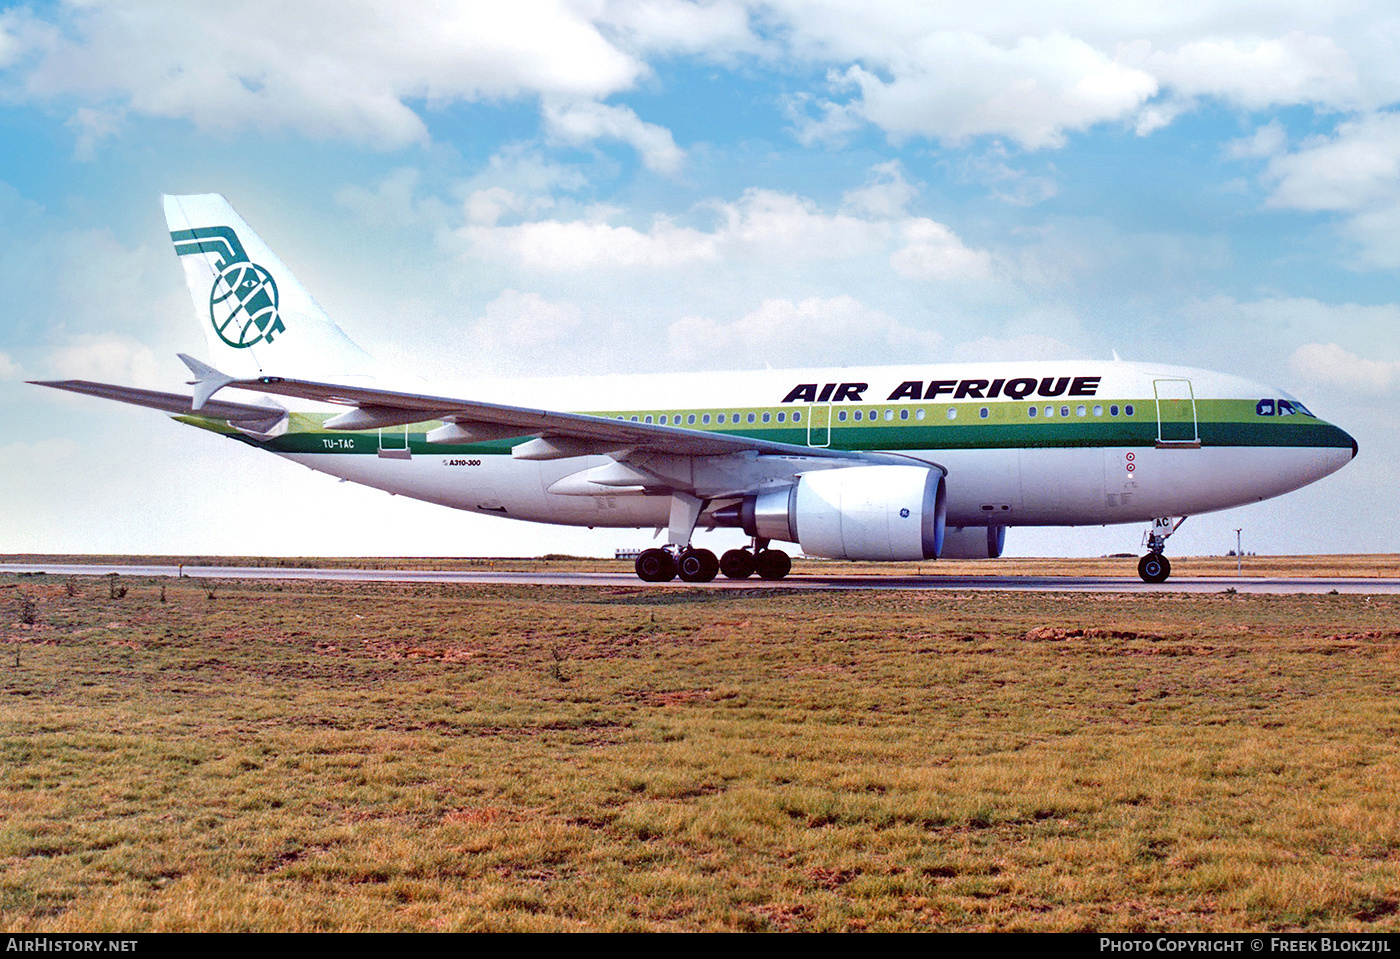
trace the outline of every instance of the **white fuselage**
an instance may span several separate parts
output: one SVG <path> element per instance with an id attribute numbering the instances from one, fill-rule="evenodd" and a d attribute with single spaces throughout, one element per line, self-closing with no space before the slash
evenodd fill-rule
<path id="1" fill-rule="evenodd" d="M 1224 509 L 1287 493 L 1333 472 L 1351 459 L 1355 449 L 1343 432 L 1303 412 L 1275 416 L 1277 406 L 1304 408 L 1280 390 L 1236 377 L 1187 368 L 1137 363 L 1040 362 L 742 373 L 628 376 L 472 383 L 467 390 L 505 403 L 588 412 L 615 418 L 670 418 L 689 429 L 769 431 L 785 441 L 869 451 L 886 450 L 946 468 L 948 527 L 1129 523 Z M 565 478 L 611 462 L 604 455 L 537 461 L 514 458 L 507 447 L 466 452 L 410 442 L 389 429 L 381 453 L 283 452 L 297 462 L 351 481 L 454 508 L 543 523 L 612 527 L 664 527 L 670 508 L 669 496 L 629 492 L 563 495 L 549 490 Z M 1038 388 L 1022 396 L 987 396 L 997 382 L 1015 392 Z"/>

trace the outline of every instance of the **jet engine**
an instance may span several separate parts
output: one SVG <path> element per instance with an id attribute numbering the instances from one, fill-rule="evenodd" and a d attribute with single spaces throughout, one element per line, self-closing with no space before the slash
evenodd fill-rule
<path id="1" fill-rule="evenodd" d="M 949 559 L 976 559 L 997 558 L 1003 553 L 1006 530 L 1006 526 L 969 526 L 946 529 L 940 558 Z"/>
<path id="2" fill-rule="evenodd" d="M 838 559 L 895 561 L 936 559 L 942 549 L 946 512 L 944 478 L 940 470 L 917 466 L 877 465 L 820 470 L 801 474 L 793 485 L 760 493 L 714 513 L 717 524 L 741 526 L 751 536 L 798 543 L 807 555 Z"/>

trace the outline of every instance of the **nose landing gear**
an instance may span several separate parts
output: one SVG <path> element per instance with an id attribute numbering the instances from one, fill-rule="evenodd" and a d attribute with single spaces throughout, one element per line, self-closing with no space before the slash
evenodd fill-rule
<path id="1" fill-rule="evenodd" d="M 1143 581 L 1155 584 L 1163 583 L 1169 578 L 1171 571 L 1171 564 L 1163 554 L 1165 542 L 1185 521 L 1186 517 L 1175 518 L 1163 517 L 1154 520 L 1152 528 L 1144 536 L 1144 544 L 1148 550 L 1147 554 L 1140 559 L 1137 572 Z"/>

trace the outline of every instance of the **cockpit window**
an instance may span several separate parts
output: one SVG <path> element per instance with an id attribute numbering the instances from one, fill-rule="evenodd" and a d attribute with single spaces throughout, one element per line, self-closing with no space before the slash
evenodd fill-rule
<path id="1" fill-rule="evenodd" d="M 1266 398 L 1258 401 L 1256 405 L 1256 415 L 1263 416 L 1284 416 L 1298 414 L 1316 418 L 1302 403 L 1294 399 L 1280 398 Z"/>

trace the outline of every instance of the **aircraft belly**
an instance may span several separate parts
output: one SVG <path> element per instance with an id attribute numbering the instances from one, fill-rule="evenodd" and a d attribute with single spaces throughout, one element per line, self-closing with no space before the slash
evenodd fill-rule
<path id="1" fill-rule="evenodd" d="M 562 475 L 584 468 L 576 458 L 565 461 L 528 461 L 500 455 L 472 457 L 421 454 L 405 460 L 360 454 L 292 454 L 281 454 L 305 466 L 363 485 L 448 507 L 535 522 L 582 526 L 635 527 L 665 525 L 669 517 L 669 498 L 620 494 L 607 496 L 560 496 L 547 493 L 546 488 Z M 559 473 L 561 463 L 569 464 Z"/>
<path id="2" fill-rule="evenodd" d="M 947 467 L 948 526 L 1108 524 L 1149 521 L 1155 517 L 1190 515 L 1231 508 L 1290 492 L 1332 473 L 1351 459 L 1351 450 L 1307 447 L 1235 447 L 1171 448 L 1140 447 L 1134 448 L 1036 448 L 1016 450 L 932 451 L 919 456 Z"/>
<path id="3" fill-rule="evenodd" d="M 1017 452 L 1013 449 L 992 449 L 988 450 L 953 450 L 922 453 L 919 458 L 938 463 L 948 470 L 946 482 L 948 525 L 953 527 L 973 525 L 1006 525 L 1018 522 L 1022 508 L 1020 469 Z"/>
<path id="4" fill-rule="evenodd" d="M 1100 521 L 1104 506 L 1104 464 L 1106 449 L 1092 447 L 1079 448 L 1041 448 L 1018 450 L 1022 499 L 1021 522 L 1032 524 L 1068 524 Z"/>
<path id="5" fill-rule="evenodd" d="M 1227 509 L 1273 497 L 1303 487 L 1334 471 L 1350 459 L 1350 450 L 1303 447 L 1214 447 L 1200 448 L 1109 450 L 1105 465 L 1105 522 L 1140 521 L 1160 516 L 1182 516 Z"/>

